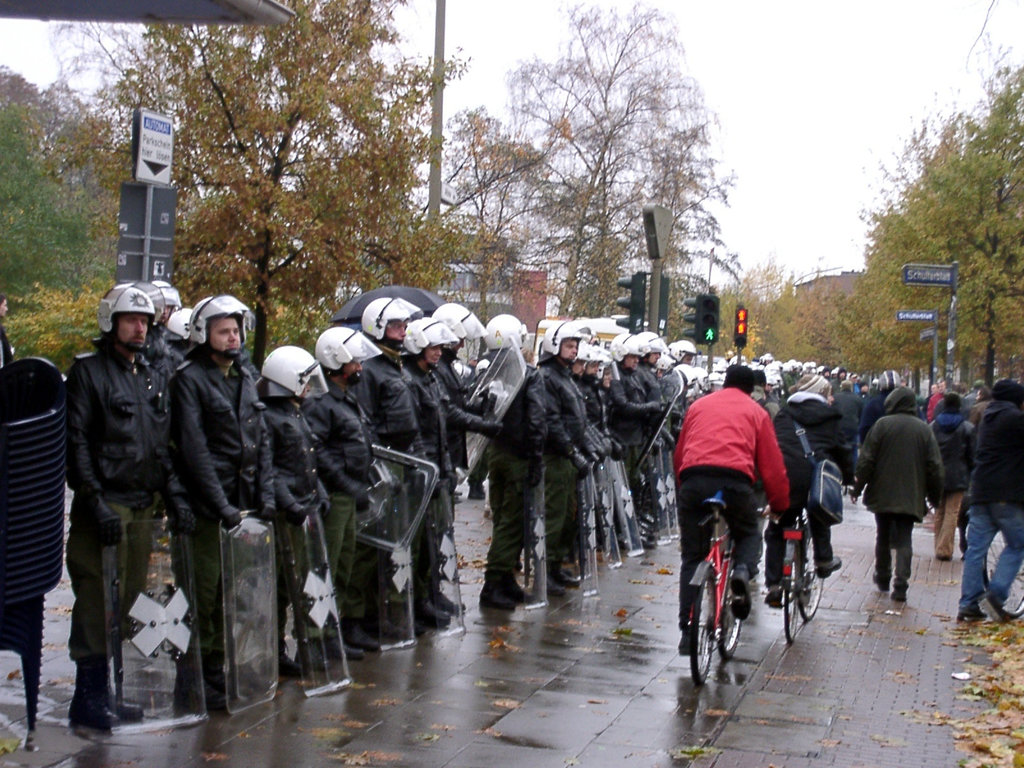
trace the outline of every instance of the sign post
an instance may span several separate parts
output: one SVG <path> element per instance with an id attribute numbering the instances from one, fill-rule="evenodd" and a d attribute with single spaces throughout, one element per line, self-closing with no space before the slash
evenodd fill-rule
<path id="1" fill-rule="evenodd" d="M 948 384 L 953 383 L 956 342 L 956 318 L 957 300 L 956 296 L 958 277 L 958 261 L 947 265 L 915 264 L 904 264 L 902 270 L 902 282 L 907 285 L 913 285 L 949 287 L 951 292 L 948 320 L 945 366 L 945 378 Z M 923 320 L 925 317 L 901 317 L 902 313 L 919 313 L 923 311 L 901 310 L 897 312 L 897 320 Z M 937 311 L 934 319 L 928 318 L 937 323 Z M 937 340 L 933 343 L 937 351 Z M 933 370 L 932 383 L 935 380 Z"/>

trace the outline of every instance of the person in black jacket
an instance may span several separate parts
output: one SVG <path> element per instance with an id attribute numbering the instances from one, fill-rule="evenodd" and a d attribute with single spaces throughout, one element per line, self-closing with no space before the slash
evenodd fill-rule
<path id="1" fill-rule="evenodd" d="M 1009 379 L 1004 379 L 995 383 L 992 390 L 992 399 L 982 418 L 976 442 L 975 465 L 971 479 L 971 503 L 968 527 L 968 547 L 965 557 L 957 621 L 974 621 L 985 617 L 979 604 L 983 601 L 990 614 L 1003 621 L 1010 617 L 1002 610 L 1011 585 L 1018 576 L 1024 557 L 1024 411 L 1024 385 Z M 1002 533 L 1005 545 L 994 568 L 986 591 L 984 575 L 987 552 L 996 533 Z"/>
<path id="2" fill-rule="evenodd" d="M 491 442 L 487 455 L 492 515 L 492 531 L 485 569 L 485 581 L 480 596 L 480 606 L 502 610 L 512 610 L 525 599 L 522 587 L 517 582 L 514 571 L 518 559 L 524 547 L 525 490 L 535 488 L 544 482 L 544 447 L 547 434 L 545 383 L 535 368 L 528 367 L 523 385 L 505 413 L 501 430 Z M 489 349 L 495 351 L 512 345 L 521 347 L 526 337 L 526 327 L 514 316 L 505 314 L 496 316 L 487 323 L 485 341 Z M 555 584 L 552 594 L 564 593 L 564 587 Z"/>
<path id="3" fill-rule="evenodd" d="M 269 436 L 262 415 L 265 405 L 260 402 L 252 375 L 242 360 L 244 338 L 252 317 L 250 310 L 233 296 L 221 295 L 204 299 L 195 306 L 190 323 L 190 338 L 194 345 L 171 381 L 172 434 L 176 467 L 187 488 L 191 504 L 198 517 L 193 538 L 196 592 L 196 623 L 200 638 L 207 709 L 224 709 L 226 702 L 225 696 L 223 598 L 219 526 L 230 529 L 240 524 L 245 509 L 270 522 L 276 515 L 274 476 Z"/>
<path id="4" fill-rule="evenodd" d="M 950 561 L 952 557 L 959 515 L 974 463 L 974 426 L 963 417 L 960 395 L 954 392 L 946 392 L 941 408 L 931 425 L 940 449 L 944 468 L 944 487 L 942 499 L 935 509 L 934 534 L 934 548 L 936 560 Z"/>
<path id="5" fill-rule="evenodd" d="M 811 462 L 807 457 L 796 430 L 798 425 L 805 429 L 806 437 L 817 459 L 830 458 L 840 467 L 846 485 L 854 482 L 853 453 L 842 432 L 840 412 L 829 403 L 831 383 L 819 374 L 806 374 L 797 382 L 796 388 L 773 422 L 790 483 L 790 508 L 768 522 L 764 535 L 766 545 L 765 564 L 766 604 L 774 608 L 782 607 L 782 562 L 784 555 L 784 528 L 793 524 L 806 503 L 811 483 Z M 817 573 L 820 578 L 826 578 L 841 567 L 841 560 L 833 554 L 830 526 L 810 514 L 810 527 Z"/>
<path id="6" fill-rule="evenodd" d="M 363 362 L 382 353 L 360 331 L 333 326 L 318 337 L 315 353 L 327 376 L 327 393 L 304 400 L 304 411 L 317 439 L 317 461 L 321 480 L 330 495 L 330 513 L 325 521 L 328 558 L 334 577 L 345 652 L 356 659 L 361 651 L 380 651 L 380 643 L 361 626 L 367 615 L 367 600 L 374 594 L 377 574 L 377 549 L 357 542 L 357 514 L 369 510 L 369 489 L 374 435 L 368 418 L 355 395 L 354 388 L 361 378 Z"/>
<path id="7" fill-rule="evenodd" d="M 143 714 L 134 707 L 111 713 L 109 704 L 102 548 L 119 545 L 120 582 L 136 592 L 144 583 L 149 551 L 126 552 L 121 540 L 126 523 L 154 519 L 160 510 L 157 494 L 162 495 L 169 521 L 177 532 L 189 534 L 195 523 L 183 489 L 171 464 L 168 449 L 170 421 L 166 379 L 140 354 L 156 310 L 145 292 L 128 284 L 111 289 L 100 302 L 98 316 L 102 336 L 94 341 L 96 352 L 77 356 L 67 375 L 67 480 L 73 492 L 67 548 L 67 565 L 75 598 L 68 648 L 77 669 L 75 689 L 69 712 L 70 723 L 107 731 L 120 720 L 139 720 Z"/>
<path id="8" fill-rule="evenodd" d="M 297 580 L 305 579 L 305 544 L 302 527 L 307 518 L 329 512 L 327 493 L 319 480 L 314 434 L 301 409 L 302 402 L 311 391 L 322 393 L 326 390 L 326 383 L 319 365 L 307 351 L 295 346 L 282 346 L 273 350 L 265 360 L 256 387 L 262 401 L 266 406 L 263 414 L 269 437 L 274 469 L 276 507 L 284 515 L 275 520 L 275 534 L 278 538 L 287 537 L 296 563 L 290 564 L 282 558 L 282 548 L 278 548 L 277 568 L 278 576 L 278 624 L 279 674 L 288 677 L 302 676 L 300 650 L 293 658 L 288 655 L 285 643 L 288 605 L 291 601 L 285 569 L 293 568 L 296 572 L 291 576 Z M 294 625 L 303 620 L 297 612 L 301 609 L 293 605 Z M 296 630 L 296 642 L 300 638 Z"/>
<path id="9" fill-rule="evenodd" d="M 865 402 L 861 414 L 858 434 L 860 446 L 864 444 L 868 432 L 877 420 L 885 415 L 885 401 L 888 395 L 896 388 L 902 385 L 902 377 L 894 370 L 886 370 L 877 379 L 877 393 L 871 397 Z"/>

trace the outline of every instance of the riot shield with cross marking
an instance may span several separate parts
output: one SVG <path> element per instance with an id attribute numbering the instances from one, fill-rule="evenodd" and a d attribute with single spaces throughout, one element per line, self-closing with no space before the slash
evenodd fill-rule
<path id="1" fill-rule="evenodd" d="M 680 536 L 676 492 L 676 482 L 674 474 L 673 451 L 669 444 L 662 444 L 660 452 L 660 458 L 662 466 L 662 475 L 667 487 L 668 530 L 669 538 L 673 540 L 678 540 Z"/>
<path id="2" fill-rule="evenodd" d="M 437 629 L 439 635 L 465 634 L 464 613 L 461 600 L 461 588 L 455 539 L 454 514 L 451 497 L 446 488 L 438 487 L 434 500 L 429 505 L 426 520 L 426 532 L 430 562 L 430 599 L 433 604 L 452 617 L 447 627 Z"/>
<path id="3" fill-rule="evenodd" d="M 544 607 L 548 604 L 547 595 L 546 530 L 544 482 L 542 477 L 539 483 L 532 487 L 526 482 L 523 487 L 523 523 L 524 527 L 523 548 L 523 588 L 525 596 L 524 608 L 528 610 Z"/>
<path id="4" fill-rule="evenodd" d="M 577 481 L 577 524 L 576 551 L 580 590 L 584 597 L 597 596 L 598 590 L 595 514 L 594 504 L 595 488 L 593 473 L 589 472 Z"/>
<path id="5" fill-rule="evenodd" d="M 607 566 L 612 569 L 621 567 L 623 563 L 619 545 L 615 522 L 614 488 L 611 482 L 607 463 L 609 459 L 603 459 L 593 469 L 595 497 L 595 519 L 600 529 L 603 559 Z"/>
<path id="6" fill-rule="evenodd" d="M 118 733 L 160 730 L 196 724 L 206 719 L 198 639 L 194 626 L 194 591 L 190 539 L 170 532 L 163 518 L 126 522 L 123 538 L 119 546 L 104 547 L 103 558 L 109 651 L 114 711 L 141 713 L 141 720 L 123 719 L 113 730 Z"/>
<path id="7" fill-rule="evenodd" d="M 277 541 L 291 608 L 291 634 L 294 650 L 288 646 L 288 653 L 298 659 L 302 672 L 302 689 L 305 696 L 310 697 L 330 694 L 350 686 L 351 680 L 343 647 L 337 600 L 333 578 L 329 564 L 323 524 L 318 513 L 313 513 L 298 527 L 284 521 L 277 521 Z"/>
<path id="8" fill-rule="evenodd" d="M 613 489 L 612 497 L 615 508 L 615 513 L 619 526 L 619 534 L 622 539 L 622 547 L 628 557 L 635 557 L 643 555 L 644 550 L 636 518 L 632 494 L 628 481 L 626 469 L 622 461 L 609 461 L 607 465 Z"/>
<path id="9" fill-rule="evenodd" d="M 643 505 L 659 547 L 668 544 L 671 540 L 672 519 L 675 514 L 675 506 L 671 502 L 669 485 L 672 479 L 671 472 L 667 475 L 662 461 L 660 447 L 656 447 L 647 456 L 640 468 L 645 489 Z M 672 484 L 672 497 L 674 497 L 674 482 Z"/>
<path id="10" fill-rule="evenodd" d="M 235 713 L 272 699 L 276 693 L 278 676 L 277 591 L 274 532 L 271 524 L 246 513 L 239 525 L 229 531 L 220 530 L 224 619 L 226 693 L 228 712 Z"/>
<path id="11" fill-rule="evenodd" d="M 438 481 L 438 468 L 434 463 L 375 445 L 370 470 L 371 479 L 369 509 L 357 517 L 357 540 L 378 549 L 377 622 L 382 650 L 415 645 L 412 560 L 411 549 L 413 538 L 425 515 Z"/>

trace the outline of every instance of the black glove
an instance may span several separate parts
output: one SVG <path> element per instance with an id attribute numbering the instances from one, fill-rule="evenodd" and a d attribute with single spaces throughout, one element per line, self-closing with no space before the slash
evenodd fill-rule
<path id="1" fill-rule="evenodd" d="M 220 515 L 222 524 L 225 529 L 230 530 L 241 524 L 242 518 L 241 512 L 236 508 L 230 505 L 221 510 Z"/>
<path id="2" fill-rule="evenodd" d="M 277 511 L 275 507 L 270 505 L 263 505 L 260 509 L 256 510 L 254 514 L 258 519 L 269 523 L 274 521 L 277 516 Z"/>
<path id="3" fill-rule="evenodd" d="M 625 452 L 623 446 L 616 440 L 612 439 L 610 442 L 611 444 L 610 455 L 613 460 L 620 461 L 624 459 Z"/>
<path id="4" fill-rule="evenodd" d="M 305 509 L 296 503 L 287 509 L 285 515 L 287 522 L 295 526 L 299 527 L 305 522 L 307 515 Z"/>
<path id="5" fill-rule="evenodd" d="M 485 421 L 481 423 L 480 427 L 477 431 L 490 438 L 496 437 L 502 430 L 502 421 Z"/>
<path id="6" fill-rule="evenodd" d="M 322 498 L 318 504 L 318 510 L 321 520 L 323 521 L 327 519 L 331 509 L 331 503 L 329 498 Z"/>
<path id="7" fill-rule="evenodd" d="M 573 465 L 576 469 L 579 477 L 584 477 L 590 470 L 591 463 L 585 455 L 580 451 L 574 450 L 569 457 Z"/>
<path id="8" fill-rule="evenodd" d="M 532 488 L 540 485 L 543 481 L 543 475 L 544 465 L 541 459 L 530 460 L 528 467 L 527 480 L 527 485 Z"/>
<path id="9" fill-rule="evenodd" d="M 101 543 L 105 546 L 116 546 L 122 538 L 122 523 L 120 515 L 109 506 L 101 496 L 94 496 L 94 512 L 99 525 L 99 534 Z"/>
<path id="10" fill-rule="evenodd" d="M 364 488 L 360 488 L 354 492 L 353 496 L 355 500 L 355 508 L 357 512 L 366 512 L 369 508 L 369 496 L 368 489 Z"/>
<path id="11" fill-rule="evenodd" d="M 172 514 L 168 516 L 168 523 L 171 531 L 178 534 L 186 535 L 190 535 L 194 533 L 196 528 L 196 521 L 195 516 L 191 510 L 187 508 L 179 508 Z"/>
<path id="12" fill-rule="evenodd" d="M 642 405 L 645 414 L 653 416 L 654 415 L 660 415 L 664 412 L 664 407 L 661 403 L 649 402 Z"/>

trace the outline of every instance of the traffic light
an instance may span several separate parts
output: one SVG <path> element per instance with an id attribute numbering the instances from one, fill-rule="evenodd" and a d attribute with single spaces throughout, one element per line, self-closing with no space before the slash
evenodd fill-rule
<path id="1" fill-rule="evenodd" d="M 629 289 L 629 295 L 617 298 L 615 303 L 628 311 L 628 319 L 617 319 L 616 323 L 629 329 L 631 333 L 643 332 L 646 300 L 647 272 L 638 272 L 629 277 L 619 278 L 616 285 Z"/>
<path id="2" fill-rule="evenodd" d="M 719 333 L 719 297 L 712 294 L 699 294 L 698 296 L 685 299 L 683 304 L 694 311 L 683 315 L 684 323 L 693 324 L 693 328 L 686 328 L 683 335 L 693 339 L 696 344 L 714 345 L 717 341 Z"/>
<path id="3" fill-rule="evenodd" d="M 736 309 L 734 327 L 734 343 L 738 350 L 746 346 L 748 329 L 748 310 L 741 306 Z"/>

